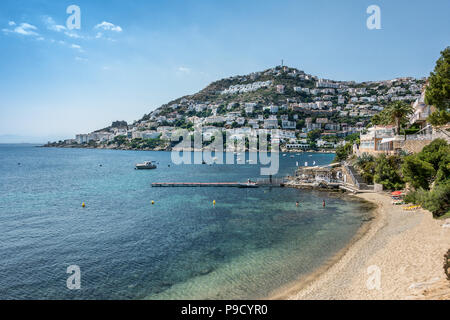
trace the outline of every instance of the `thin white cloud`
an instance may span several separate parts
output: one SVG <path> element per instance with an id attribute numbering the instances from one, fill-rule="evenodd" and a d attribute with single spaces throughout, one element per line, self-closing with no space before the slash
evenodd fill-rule
<path id="1" fill-rule="evenodd" d="M 15 32 L 25 35 L 36 35 L 38 34 L 34 31 L 32 30 L 38 30 L 36 29 L 38 28 L 33 25 L 26 23 L 22 23 L 21 25 L 15 28 Z"/>
<path id="2" fill-rule="evenodd" d="M 17 26 L 13 29 L 3 29 L 1 30 L 5 33 L 15 33 L 27 36 L 37 36 L 39 35 L 36 31 L 38 28 L 28 23 L 22 23 L 18 26 Z M 13 24 L 10 23 L 14 21 L 12 21 L 8 24 L 11 26 L 15 26 L 15 23 Z"/>
<path id="3" fill-rule="evenodd" d="M 8 24 L 10 26 L 14 26 L 17 24 L 13 21 L 9 21 Z"/>
<path id="4" fill-rule="evenodd" d="M 64 31 L 62 30 L 66 30 L 66 27 L 62 25 L 54 25 L 52 28 L 52 30 L 59 32 Z"/>
<path id="5" fill-rule="evenodd" d="M 109 22 L 103 21 L 102 23 L 98 24 L 93 28 L 98 29 L 100 29 L 112 31 L 117 32 L 121 32 L 124 30 L 119 26 L 117 26 Z"/>
<path id="6" fill-rule="evenodd" d="M 72 44 L 70 47 L 73 49 L 77 50 L 81 53 L 84 53 L 85 52 L 81 46 L 76 44 Z"/>
<path id="7" fill-rule="evenodd" d="M 75 56 L 75 60 L 81 62 L 87 62 L 88 60 L 88 59 L 77 56 L 76 58 Z"/>
<path id="8" fill-rule="evenodd" d="M 63 32 L 67 37 L 75 39 L 86 39 L 86 37 L 79 35 L 76 31 L 72 30 L 68 30 L 66 26 L 62 25 L 58 25 L 53 18 L 49 16 L 45 16 L 43 19 L 45 24 L 46 24 L 48 30 L 50 30 L 58 32 Z"/>
<path id="9" fill-rule="evenodd" d="M 45 18 L 44 16 L 44 21 L 47 26 L 47 29 L 54 31 L 59 32 L 66 30 L 66 27 L 62 25 L 58 25 L 51 16 L 47 16 Z"/>
<path id="10" fill-rule="evenodd" d="M 73 32 L 65 32 L 64 34 L 69 37 L 72 38 L 78 39 L 83 37 L 81 37 L 81 36 L 76 33 L 72 31 Z"/>
<path id="11" fill-rule="evenodd" d="M 185 73 L 187 74 L 191 72 L 191 69 L 186 67 L 180 66 L 178 69 L 179 72 Z"/>

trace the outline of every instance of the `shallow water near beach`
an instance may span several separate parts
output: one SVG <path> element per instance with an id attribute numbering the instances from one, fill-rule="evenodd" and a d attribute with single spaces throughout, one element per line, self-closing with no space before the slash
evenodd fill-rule
<path id="1" fill-rule="evenodd" d="M 266 297 L 270 292 L 310 273 L 327 261 L 348 244 L 370 213 L 365 203 L 331 193 L 283 188 L 151 188 L 151 182 L 243 182 L 261 177 L 258 165 L 172 165 L 169 152 L 37 148 L 29 145 L 0 145 L 0 299 L 248 299 Z M 329 164 L 335 155 L 302 153 L 293 157 L 280 155 L 280 176 L 292 174 L 296 165 L 314 161 L 318 165 Z M 81 270 L 81 290 L 68 290 L 66 268 L 77 264 Z M 134 164 L 146 160 L 159 161 L 158 170 L 134 171 Z M 321 207 L 324 199 L 327 207 Z"/>

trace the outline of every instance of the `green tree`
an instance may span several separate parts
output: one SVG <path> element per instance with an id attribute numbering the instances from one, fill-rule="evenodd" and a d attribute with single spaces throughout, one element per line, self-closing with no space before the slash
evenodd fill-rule
<path id="1" fill-rule="evenodd" d="M 352 155 L 353 148 L 351 143 L 348 143 L 342 146 L 338 146 L 336 149 L 336 154 L 334 160 L 334 162 L 339 162 L 344 161 L 348 158 L 351 153 Z"/>
<path id="2" fill-rule="evenodd" d="M 442 166 L 448 165 L 448 156 L 450 153 L 450 145 L 443 139 L 436 139 L 422 149 L 422 151 L 417 154 L 418 158 L 423 161 L 430 163 L 436 171 Z"/>
<path id="3" fill-rule="evenodd" d="M 123 135 L 118 136 L 114 137 L 113 141 L 119 146 L 123 145 L 121 144 L 126 144 L 127 142 L 127 137 Z"/>
<path id="4" fill-rule="evenodd" d="M 442 125 L 448 123 L 450 120 L 450 115 L 449 111 L 450 105 L 450 47 L 446 47 L 441 53 L 441 57 L 437 60 L 434 72 L 430 72 L 429 83 L 425 95 L 425 102 L 430 105 L 434 105 L 438 110 L 433 113 L 429 118 L 429 122 L 434 125 Z"/>
<path id="5" fill-rule="evenodd" d="M 310 131 L 307 133 L 307 138 L 311 141 L 315 141 L 320 138 L 322 132 L 323 131 L 319 129 L 315 129 Z"/>
<path id="6" fill-rule="evenodd" d="M 356 166 L 360 171 L 360 174 L 365 181 L 366 183 L 370 184 L 374 183 L 373 182 L 375 171 L 376 163 L 375 158 L 374 156 L 367 153 L 363 153 L 362 155 L 357 158 L 355 162 Z"/>
<path id="7" fill-rule="evenodd" d="M 445 183 L 435 186 L 432 191 L 427 191 L 421 188 L 412 192 L 408 193 L 404 200 L 407 202 L 417 204 L 432 212 L 435 217 L 439 217 L 445 215 L 450 216 L 450 182 L 448 179 Z"/>
<path id="8" fill-rule="evenodd" d="M 296 124 L 296 128 L 297 130 L 301 130 L 304 126 L 305 124 L 305 120 L 301 119 L 297 120 Z"/>
<path id="9" fill-rule="evenodd" d="M 445 110 L 437 110 L 431 114 L 427 119 L 428 122 L 435 126 L 439 126 L 447 124 L 449 121 L 450 123 L 450 112 L 449 112 Z"/>
<path id="10" fill-rule="evenodd" d="M 408 118 L 413 112 L 412 106 L 402 101 L 395 101 L 389 105 L 379 113 L 372 117 L 372 123 L 376 125 L 388 125 L 393 124 L 396 128 L 396 133 L 399 134 L 402 126 L 408 122 Z"/>
<path id="11" fill-rule="evenodd" d="M 443 159 L 443 160 L 437 171 L 436 176 L 435 183 L 437 184 L 441 184 L 446 182 L 450 180 L 450 153 L 447 153 Z"/>
<path id="12" fill-rule="evenodd" d="M 416 189 L 422 188 L 428 190 L 431 182 L 436 173 L 435 168 L 434 170 L 433 165 L 428 162 L 421 160 L 418 155 L 413 155 L 405 157 L 404 162 L 402 168 L 402 172 L 404 179 L 408 182 Z"/>
<path id="13" fill-rule="evenodd" d="M 397 156 L 390 156 L 382 155 L 377 159 L 374 174 L 374 181 L 382 185 L 385 189 L 392 190 L 396 190 L 400 189 L 404 187 L 404 182 L 400 175 L 401 158 Z"/>
<path id="14" fill-rule="evenodd" d="M 430 211 L 436 216 L 440 216 L 450 212 L 450 182 L 448 179 L 447 182 L 439 185 L 435 187 L 432 191 L 428 193 L 428 197 L 424 200 L 423 206 Z"/>
<path id="15" fill-rule="evenodd" d="M 349 135 L 348 134 L 345 138 L 345 141 L 352 142 L 350 143 L 355 143 L 359 144 L 360 140 L 360 133 L 353 133 Z"/>

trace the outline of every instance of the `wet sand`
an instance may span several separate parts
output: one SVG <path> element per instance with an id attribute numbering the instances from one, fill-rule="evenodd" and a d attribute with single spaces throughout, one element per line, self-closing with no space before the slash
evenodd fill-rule
<path id="1" fill-rule="evenodd" d="M 450 247 L 450 227 L 443 227 L 445 221 L 433 219 L 432 214 L 426 210 L 404 211 L 401 206 L 393 206 L 389 194 L 366 193 L 357 195 L 357 197 L 376 204 L 374 219 L 363 227 L 352 243 L 327 264 L 308 277 L 271 295 L 271 299 L 450 299 L 450 282 L 446 278 L 443 267 L 444 255 Z"/>

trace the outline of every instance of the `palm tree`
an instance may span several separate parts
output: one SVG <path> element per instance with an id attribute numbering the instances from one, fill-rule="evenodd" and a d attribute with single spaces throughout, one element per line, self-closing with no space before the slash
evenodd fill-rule
<path id="1" fill-rule="evenodd" d="M 396 133 L 399 134 L 400 132 L 401 125 L 407 122 L 409 115 L 413 114 L 413 109 L 411 105 L 401 101 L 395 101 L 383 110 L 385 124 L 395 124 L 396 129 Z"/>

